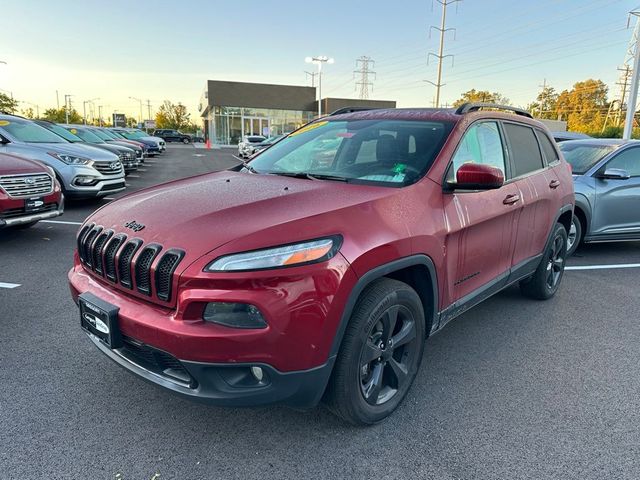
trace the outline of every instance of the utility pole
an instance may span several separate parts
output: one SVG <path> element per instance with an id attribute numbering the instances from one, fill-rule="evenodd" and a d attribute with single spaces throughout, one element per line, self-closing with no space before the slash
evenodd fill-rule
<path id="1" fill-rule="evenodd" d="M 56 97 L 57 107 L 58 111 L 60 109 L 59 102 L 59 97 L 58 90 L 56 90 Z"/>
<path id="2" fill-rule="evenodd" d="M 102 127 L 102 105 L 100 105 L 98 106 L 99 126 Z"/>
<path id="3" fill-rule="evenodd" d="M 65 101 L 65 118 L 66 122 L 64 123 L 68 124 L 69 122 L 69 111 L 71 104 L 71 96 L 73 95 L 67 94 L 64 95 Z"/>
<path id="4" fill-rule="evenodd" d="M 624 129 L 623 134 L 623 139 L 630 139 L 632 132 L 635 114 L 638 91 L 638 82 L 640 78 L 640 35 L 636 35 L 636 40 L 634 56 L 633 71 L 629 93 L 629 99 L 627 107 Z M 631 11 L 630 15 L 635 16 L 637 26 L 640 21 L 640 11 Z"/>
<path id="5" fill-rule="evenodd" d="M 151 104 L 149 99 L 147 99 L 147 103 L 146 101 L 148 112 L 148 120 L 152 120 L 151 115 Z"/>
<path id="6" fill-rule="evenodd" d="M 442 83 L 442 69 L 443 59 L 449 57 L 453 59 L 453 55 L 444 55 L 444 47 L 445 33 L 448 31 L 455 31 L 455 28 L 446 28 L 446 19 L 447 7 L 463 0 L 436 0 L 442 7 L 441 23 L 440 27 L 432 26 L 430 28 L 430 34 L 432 29 L 439 31 L 440 35 L 439 47 L 438 54 L 430 52 L 427 57 L 427 64 L 431 56 L 435 56 L 438 60 L 437 79 L 435 83 L 428 80 L 424 80 L 436 87 L 435 108 L 439 108 L 440 104 L 440 95 L 441 87 L 446 85 Z"/>
<path id="7" fill-rule="evenodd" d="M 311 77 L 311 87 L 315 87 L 315 79 L 317 75 L 318 77 L 318 72 L 314 72 L 304 71 L 305 75 L 306 73 L 306 78 Z"/>
<path id="8" fill-rule="evenodd" d="M 373 68 L 375 61 L 366 56 L 362 56 L 356 60 L 356 68 L 360 67 L 360 69 L 353 72 L 354 76 L 359 73 L 359 81 L 355 82 L 356 90 L 360 87 L 359 99 L 369 99 L 369 87 L 373 88 L 373 83 L 369 79 L 370 75 L 374 80 L 377 73 L 369 69 L 370 64 Z"/>

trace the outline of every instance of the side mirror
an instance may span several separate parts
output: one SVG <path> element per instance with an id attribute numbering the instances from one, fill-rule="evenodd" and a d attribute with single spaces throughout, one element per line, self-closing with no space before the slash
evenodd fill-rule
<path id="1" fill-rule="evenodd" d="M 10 143 L 8 140 L 1 136 L 0 137 L 0 145 L 4 145 Z"/>
<path id="2" fill-rule="evenodd" d="M 502 171 L 495 167 L 483 164 L 469 163 L 465 163 L 456 171 L 456 185 L 450 185 L 456 189 L 475 190 L 480 190 L 499 189 L 504 183 L 504 175 Z"/>
<path id="3" fill-rule="evenodd" d="M 623 169 L 613 168 L 608 168 L 598 177 L 604 179 L 627 180 L 630 178 L 629 172 Z"/>

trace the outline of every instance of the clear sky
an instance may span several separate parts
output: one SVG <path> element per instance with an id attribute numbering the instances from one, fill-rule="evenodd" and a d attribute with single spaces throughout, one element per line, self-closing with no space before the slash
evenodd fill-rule
<path id="1" fill-rule="evenodd" d="M 197 120 L 196 106 L 207 79 L 215 79 L 301 85 L 309 84 L 303 72 L 315 66 L 303 63 L 306 56 L 327 55 L 335 58 L 335 64 L 326 67 L 323 83 L 323 96 L 358 98 L 353 77 L 356 58 L 365 55 L 374 59 L 377 76 L 370 98 L 397 100 L 399 106 L 431 106 L 435 88 L 423 80 L 436 80 L 436 64 L 432 56 L 427 65 L 427 52 L 437 52 L 438 35 L 428 27 L 440 23 L 441 7 L 430 0 L 369 1 L 325 0 L 321 2 L 299 1 L 108 0 L 24 0 L 2 2 L 0 13 L 0 61 L 0 89 L 12 92 L 17 99 L 40 105 L 40 109 L 56 106 L 56 89 L 63 105 L 65 94 L 72 94 L 73 105 L 82 113 L 82 101 L 99 97 L 106 117 L 114 110 L 138 117 L 139 105 L 128 96 L 151 101 L 154 110 L 165 99 L 185 104 Z M 464 0 L 448 8 L 447 26 L 457 30 L 446 35 L 445 53 L 456 56 L 444 62 L 442 102 L 452 102 L 470 88 L 501 92 L 515 104 L 524 106 L 534 98 L 544 80 L 559 91 L 587 78 L 599 78 L 610 86 L 610 97 L 618 97 L 617 68 L 623 62 L 632 30 L 626 28 L 628 11 L 640 6 L 640 0 Z"/>

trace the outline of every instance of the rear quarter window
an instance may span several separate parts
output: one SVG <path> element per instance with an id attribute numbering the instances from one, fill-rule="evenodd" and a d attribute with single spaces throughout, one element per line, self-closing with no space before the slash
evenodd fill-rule
<path id="1" fill-rule="evenodd" d="M 539 145 L 533 128 L 527 126 L 511 123 L 504 123 L 504 129 L 510 144 L 510 151 L 514 166 L 514 172 L 513 177 L 519 177 L 541 169 L 544 167 L 543 161 Z"/>
<path id="2" fill-rule="evenodd" d="M 560 160 L 556 149 L 551 141 L 546 134 L 540 131 L 536 131 L 537 135 L 543 152 L 545 157 L 548 164 L 552 164 Z"/>

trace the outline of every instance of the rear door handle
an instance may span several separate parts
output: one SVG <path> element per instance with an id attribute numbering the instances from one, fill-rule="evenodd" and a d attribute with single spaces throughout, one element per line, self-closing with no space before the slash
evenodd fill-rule
<path id="1" fill-rule="evenodd" d="M 549 186 L 551 189 L 555 189 L 560 186 L 560 181 L 556 180 L 552 180 L 549 184 Z"/>
<path id="2" fill-rule="evenodd" d="M 508 195 L 503 201 L 503 204 L 508 205 L 510 205 L 520 201 L 520 196 L 517 194 L 510 194 L 512 195 Z"/>

